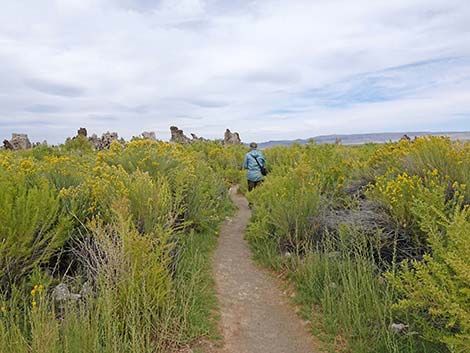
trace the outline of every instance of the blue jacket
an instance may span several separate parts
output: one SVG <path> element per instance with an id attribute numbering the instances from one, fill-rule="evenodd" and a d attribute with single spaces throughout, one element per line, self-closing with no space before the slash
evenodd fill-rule
<path id="1" fill-rule="evenodd" d="M 255 155 L 260 165 L 264 167 L 266 162 L 264 156 L 260 151 L 256 150 L 252 150 L 245 155 L 243 168 L 247 170 L 247 179 L 250 181 L 257 182 L 263 180 L 263 177 L 261 173 L 260 169 L 254 157 Z"/>

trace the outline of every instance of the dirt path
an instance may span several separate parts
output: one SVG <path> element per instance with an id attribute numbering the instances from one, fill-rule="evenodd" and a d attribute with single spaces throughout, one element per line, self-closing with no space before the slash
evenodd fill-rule
<path id="1" fill-rule="evenodd" d="M 245 198 L 237 194 L 235 190 L 231 190 L 231 197 L 239 210 L 234 218 L 225 222 L 222 227 L 218 248 L 215 255 L 214 268 L 217 290 L 221 314 L 221 328 L 224 339 L 224 344 L 219 353 L 310 353 L 317 352 L 313 339 L 307 331 L 307 328 L 297 316 L 289 304 L 289 298 L 281 291 L 276 282 L 269 274 L 258 268 L 253 264 L 248 246 L 243 237 L 251 213 Z"/>

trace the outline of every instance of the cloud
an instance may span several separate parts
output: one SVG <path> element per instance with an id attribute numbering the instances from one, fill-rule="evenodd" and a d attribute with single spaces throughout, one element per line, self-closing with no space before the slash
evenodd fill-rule
<path id="1" fill-rule="evenodd" d="M 223 101 L 201 99 L 197 100 L 190 100 L 189 102 L 190 104 L 204 108 L 219 108 L 224 107 L 229 105 L 229 104 Z"/>
<path id="2" fill-rule="evenodd" d="M 109 124 L 107 123 L 112 123 L 118 121 L 118 118 L 114 116 L 104 115 L 92 115 L 88 117 L 95 122 L 100 123 Z"/>
<path id="3" fill-rule="evenodd" d="M 30 88 L 39 92 L 51 95 L 66 97 L 78 97 L 82 95 L 84 90 L 77 86 L 58 83 L 50 82 L 45 80 L 35 79 L 25 80 L 25 85 Z"/>
<path id="4" fill-rule="evenodd" d="M 277 84 L 281 85 L 293 83 L 298 82 L 300 78 L 297 72 L 293 71 L 290 72 L 286 71 L 278 71 L 280 72 L 272 71 L 266 71 L 258 70 L 260 71 L 250 72 L 240 76 L 240 80 L 241 79 L 249 83 L 256 83 Z"/>
<path id="5" fill-rule="evenodd" d="M 153 10 L 159 6 L 161 5 L 161 1 L 151 0 L 121 0 L 117 3 L 121 6 L 126 9 L 136 10 L 145 12 L 146 11 Z"/>
<path id="6" fill-rule="evenodd" d="M 0 126 L 6 128 L 19 127 L 23 128 L 31 126 L 34 127 L 48 125 L 50 121 L 37 119 L 31 120 L 24 120 L 20 122 L 16 120 L 10 120 L 4 119 L 6 120 L 0 120 Z"/>
<path id="7" fill-rule="evenodd" d="M 456 87 L 460 85 L 465 85 L 466 89 L 470 89 L 470 76 L 461 74 L 470 70 L 470 57 L 450 57 L 421 61 L 395 67 L 386 68 L 379 71 L 358 74 L 327 85 L 323 87 L 306 91 L 302 95 L 309 101 L 314 100 L 323 106 L 335 108 L 343 108 L 358 104 L 373 103 L 389 101 L 395 101 L 430 93 L 436 89 L 440 91 L 445 87 Z"/>
<path id="8" fill-rule="evenodd" d="M 217 0 L 49 0 L 41 1 L 25 0 L 5 2 L 0 13 L 0 139 L 17 130 L 28 133 L 38 140 L 62 141 L 83 126 L 96 133 L 114 129 L 127 138 L 147 130 L 156 130 L 161 138 L 169 138 L 168 126 L 177 124 L 186 131 L 210 138 L 222 137 L 225 128 L 240 132 L 245 140 L 259 140 L 308 137 L 320 134 L 373 131 L 445 129 L 467 129 L 470 97 L 470 8 L 465 0 L 400 0 L 384 2 L 334 0 L 326 2 L 305 0 L 279 1 Z"/>
<path id="9" fill-rule="evenodd" d="M 61 111 L 61 108 L 56 106 L 49 105 L 43 104 L 38 104 L 27 107 L 25 110 L 28 112 L 35 113 L 56 113 Z"/>

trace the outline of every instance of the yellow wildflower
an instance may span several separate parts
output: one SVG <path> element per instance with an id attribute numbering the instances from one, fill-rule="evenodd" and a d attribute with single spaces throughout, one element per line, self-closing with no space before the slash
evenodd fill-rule
<path id="1" fill-rule="evenodd" d="M 41 293 L 44 288 L 44 286 L 40 284 L 36 284 L 31 291 L 31 295 L 33 298 L 36 294 Z"/>
<path id="2" fill-rule="evenodd" d="M 34 162 L 30 159 L 23 159 L 19 164 L 19 168 L 24 171 L 28 173 L 33 171 L 35 166 Z"/>

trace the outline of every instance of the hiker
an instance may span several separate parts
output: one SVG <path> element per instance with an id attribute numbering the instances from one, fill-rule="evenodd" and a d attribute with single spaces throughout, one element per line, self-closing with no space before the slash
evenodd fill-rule
<path id="1" fill-rule="evenodd" d="M 263 155 L 257 148 L 257 144 L 253 141 L 250 145 L 250 150 L 245 156 L 243 168 L 247 170 L 248 191 L 252 190 L 260 184 L 261 184 L 263 180 L 263 176 L 267 174 L 265 167 L 265 159 Z"/>

